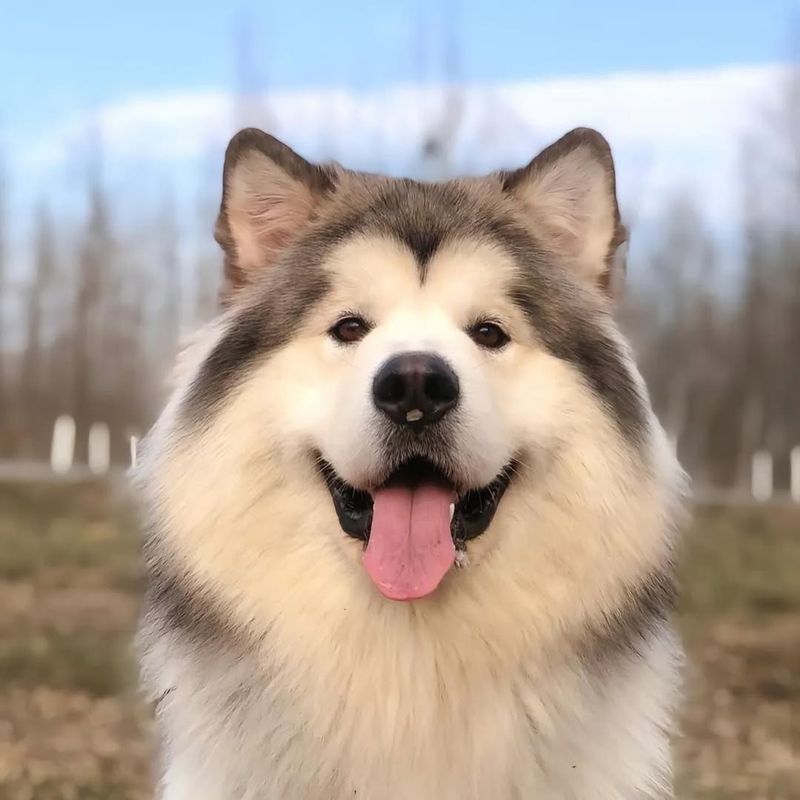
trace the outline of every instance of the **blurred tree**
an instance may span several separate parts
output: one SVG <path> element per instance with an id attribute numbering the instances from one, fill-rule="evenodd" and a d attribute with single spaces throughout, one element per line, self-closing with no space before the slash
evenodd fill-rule
<path id="1" fill-rule="evenodd" d="M 692 196 L 682 194 L 666 200 L 648 256 L 633 269 L 624 313 L 657 411 L 676 443 L 681 459 L 700 484 L 746 483 L 753 450 L 767 445 L 786 463 L 785 452 L 800 440 L 800 230 L 800 81 L 795 71 L 761 129 L 743 143 L 740 172 L 742 215 L 730 225 L 741 233 L 741 248 L 721 247 L 708 228 Z M 174 189 L 167 186 L 151 218 L 125 224 L 124 201 L 120 194 L 104 192 L 96 142 L 94 160 L 85 174 L 86 216 L 81 224 L 66 223 L 42 203 L 35 214 L 31 257 L 13 266 L 24 287 L 20 299 L 9 298 L 7 241 L 3 239 L 4 188 L 0 166 L 0 357 L 0 435 L 22 451 L 44 457 L 54 415 L 71 410 L 79 424 L 78 443 L 84 448 L 88 424 L 103 420 L 111 425 L 116 460 L 125 459 L 125 433 L 146 430 L 163 396 L 162 378 L 177 346 L 182 321 L 193 326 L 216 313 L 221 258 L 210 233 L 218 201 L 219 170 L 202 174 L 191 221 L 182 226 Z M 446 177 L 452 169 L 451 153 L 461 129 L 462 111 L 457 86 L 460 68 L 456 0 L 447 0 L 443 22 L 445 88 L 441 116 L 432 126 L 430 143 L 417 166 L 423 177 Z M 241 59 L 238 87 L 242 124 L 263 122 L 262 112 L 249 103 L 262 98 L 251 55 Z M 27 436 L 13 436 L 11 420 L 19 421 Z M 10 319 L 20 320 L 19 336 L 10 333 Z"/>
<path id="2" fill-rule="evenodd" d="M 98 163 L 90 167 L 87 183 L 88 203 L 88 217 L 78 244 L 71 338 L 73 350 L 72 413 L 75 418 L 78 442 L 83 443 L 96 414 L 96 393 L 101 387 L 98 382 L 99 355 L 104 347 L 100 325 L 104 285 L 108 283 L 113 269 L 113 244 L 108 203 L 102 188 Z"/>
<path id="3" fill-rule="evenodd" d="M 5 358 L 6 354 L 5 327 L 6 322 L 5 314 L 8 301 L 6 269 L 7 265 L 6 224 L 6 200 L 7 192 L 5 162 L 1 151 L 0 154 L 0 454 L 8 448 L 8 420 L 6 375 Z"/>
<path id="4" fill-rule="evenodd" d="M 740 418 L 739 482 L 748 479 L 750 457 L 756 448 L 769 447 L 784 464 L 789 449 L 800 442 L 800 357 L 796 355 L 800 349 L 800 239 L 797 222 L 800 217 L 800 67 L 789 70 L 777 105 L 767 109 L 764 116 L 765 126 L 745 141 L 742 153 L 744 268 L 739 312 L 737 373 L 743 401 Z M 794 368 L 787 369 L 787 357 L 792 364 L 792 352 L 794 356 Z"/>
<path id="5" fill-rule="evenodd" d="M 194 223 L 192 227 L 196 232 L 192 241 L 191 262 L 193 281 L 193 288 L 189 312 L 191 327 L 195 327 L 210 320 L 216 312 L 219 306 L 220 279 L 222 272 L 221 251 L 211 235 L 219 207 L 216 182 L 217 174 L 215 170 L 214 175 L 213 192 L 205 188 L 198 193 L 193 209 Z"/>
<path id="6" fill-rule="evenodd" d="M 55 271 L 54 231 L 50 211 L 44 203 L 40 203 L 36 215 L 33 275 L 27 287 L 25 317 L 26 327 L 25 346 L 21 363 L 20 397 L 25 418 L 25 438 L 27 455 L 31 457 L 46 447 L 49 433 L 49 420 L 43 418 L 43 412 L 49 405 L 44 402 L 45 392 L 56 387 L 45 385 L 43 371 L 43 352 L 45 345 L 44 314 Z"/>
<path id="7" fill-rule="evenodd" d="M 158 224 L 158 238 L 160 246 L 158 265 L 164 284 L 162 318 L 162 345 L 171 358 L 177 348 L 181 329 L 182 297 L 181 264 L 179 254 L 180 233 L 178 226 L 175 200 L 171 192 L 165 190 L 163 202 Z"/>
<path id="8" fill-rule="evenodd" d="M 707 457 L 706 427 L 721 380 L 718 357 L 720 322 L 714 294 L 717 256 L 714 243 L 693 200 L 688 195 L 681 195 L 671 200 L 663 213 L 661 233 L 654 244 L 647 267 L 649 280 L 638 286 L 627 302 L 638 307 L 636 335 L 641 364 L 653 397 L 655 407 L 687 468 L 697 473 Z"/>

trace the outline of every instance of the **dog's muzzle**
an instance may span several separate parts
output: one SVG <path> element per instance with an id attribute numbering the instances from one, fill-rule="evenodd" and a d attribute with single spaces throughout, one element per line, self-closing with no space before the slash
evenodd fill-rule
<path id="1" fill-rule="evenodd" d="M 499 503 L 510 483 L 516 465 L 510 462 L 489 485 L 459 491 L 454 482 L 428 460 L 417 456 L 404 463 L 381 485 L 367 491 L 354 488 L 339 477 L 329 463 L 320 460 L 321 470 L 327 484 L 340 525 L 345 533 L 365 543 L 364 563 L 372 580 L 384 595 L 395 600 L 414 600 L 433 592 L 454 562 L 456 552 L 465 550 L 467 541 L 484 533 L 491 523 Z"/>

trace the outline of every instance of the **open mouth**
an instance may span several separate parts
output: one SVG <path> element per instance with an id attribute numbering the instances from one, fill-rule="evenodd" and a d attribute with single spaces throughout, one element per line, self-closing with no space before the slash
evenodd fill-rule
<path id="1" fill-rule="evenodd" d="M 364 565 L 370 577 L 384 595 L 394 600 L 411 600 L 420 598 L 434 591 L 455 560 L 456 550 L 465 550 L 465 542 L 482 534 L 488 527 L 511 478 L 513 465 L 509 465 L 487 486 L 460 492 L 441 470 L 425 458 L 413 458 L 403 464 L 379 487 L 368 492 L 356 489 L 338 477 L 330 464 L 321 460 L 321 470 L 328 486 L 340 524 L 345 533 L 365 542 Z"/>

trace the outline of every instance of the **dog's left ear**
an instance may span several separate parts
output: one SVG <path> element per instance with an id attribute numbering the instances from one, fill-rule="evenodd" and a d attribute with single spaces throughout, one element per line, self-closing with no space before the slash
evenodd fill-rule
<path id="1" fill-rule="evenodd" d="M 527 166 L 515 171 L 501 174 L 504 189 L 519 198 L 525 205 L 532 225 L 545 244 L 569 259 L 580 278 L 610 296 L 617 294 L 624 271 L 624 260 L 618 252 L 628 235 L 621 222 L 617 199 L 614 164 L 609 145 L 601 134 L 590 128 L 579 128 L 570 132 L 541 152 Z"/>
<path id="2" fill-rule="evenodd" d="M 270 268 L 310 220 L 320 199 L 333 188 L 330 170 L 307 161 L 282 142 L 260 130 L 251 128 L 240 131 L 231 140 L 225 154 L 222 201 L 214 235 L 225 254 L 225 270 L 221 301 L 226 305 L 237 292 L 253 282 L 263 270 Z"/>

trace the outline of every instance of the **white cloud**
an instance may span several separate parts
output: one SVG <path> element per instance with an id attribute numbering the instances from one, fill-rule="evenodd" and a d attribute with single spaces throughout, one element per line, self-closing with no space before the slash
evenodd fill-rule
<path id="1" fill-rule="evenodd" d="M 638 73 L 467 86 L 458 92 L 463 104 L 462 124 L 454 140 L 453 165 L 458 171 L 471 173 L 524 163 L 542 146 L 576 125 L 590 125 L 602 131 L 611 142 L 617 158 L 623 204 L 645 217 L 655 212 L 666 193 L 684 188 L 692 192 L 715 222 L 723 222 L 738 210 L 737 164 L 742 136 L 757 125 L 764 108 L 776 103 L 788 68 L 778 64 L 662 73 Z M 276 91 L 264 99 L 269 129 L 311 158 L 334 158 L 354 168 L 383 169 L 397 173 L 418 170 L 422 144 L 442 118 L 443 93 L 440 88 L 405 85 L 367 94 L 341 89 Z M 128 98 L 105 107 L 97 113 L 65 121 L 17 153 L 19 163 L 39 176 L 66 163 L 90 127 L 101 133 L 107 165 L 151 161 L 161 169 L 179 174 L 183 167 L 216 152 L 218 159 L 234 126 L 234 109 L 232 97 L 224 91 L 195 91 Z"/>

